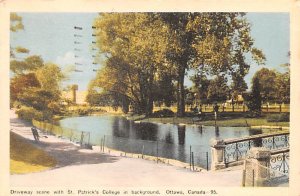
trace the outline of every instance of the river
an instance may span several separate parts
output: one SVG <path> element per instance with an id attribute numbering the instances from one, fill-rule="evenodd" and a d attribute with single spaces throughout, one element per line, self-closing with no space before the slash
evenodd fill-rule
<path id="1" fill-rule="evenodd" d="M 94 145 L 99 145 L 101 140 L 105 136 L 105 144 L 107 147 L 126 152 L 144 154 L 180 160 L 188 163 L 190 158 L 190 148 L 194 154 L 195 164 L 205 168 L 207 167 L 207 154 L 208 156 L 208 166 L 210 163 L 210 140 L 214 138 L 217 139 L 237 138 L 260 133 L 262 132 L 254 132 L 246 127 L 220 127 L 216 130 L 215 127 L 211 127 L 191 125 L 186 125 L 182 126 L 171 124 L 160 124 L 144 122 L 137 123 L 120 116 L 104 115 L 98 116 L 71 117 L 63 119 L 59 121 L 60 126 L 73 129 L 73 130 L 89 132 L 90 133 L 89 142 Z"/>

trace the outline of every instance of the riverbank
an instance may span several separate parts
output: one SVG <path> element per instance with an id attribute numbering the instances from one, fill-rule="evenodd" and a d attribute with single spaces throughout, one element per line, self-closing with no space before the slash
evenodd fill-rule
<path id="1" fill-rule="evenodd" d="M 173 186 L 226 186 L 237 187 L 241 186 L 242 172 L 239 168 L 225 171 L 210 172 L 192 172 L 184 168 L 172 166 L 158 162 L 127 156 L 120 155 L 119 153 L 114 154 L 110 152 L 101 153 L 99 147 L 92 150 L 83 149 L 68 140 L 49 135 L 40 139 L 40 142 L 35 143 L 30 129 L 30 125 L 26 124 L 18 118 L 12 110 L 11 112 L 11 128 L 13 132 L 17 134 L 25 140 L 41 150 L 47 153 L 56 160 L 57 164 L 52 168 L 44 171 L 19 175 L 15 174 L 10 176 L 10 182 L 11 186 L 36 187 L 63 186 L 77 186 L 81 187 L 88 186 L 133 187 L 145 187 L 156 186 L 160 187 Z"/>
<path id="2" fill-rule="evenodd" d="M 216 125 L 220 127 L 247 127 L 264 126 L 285 127 L 289 127 L 289 122 L 268 122 L 266 118 L 253 118 L 237 117 L 230 119 L 231 118 L 225 119 L 220 119 L 216 121 L 214 120 L 200 120 L 199 118 L 195 117 L 173 117 L 151 118 L 146 118 L 143 116 L 139 115 L 133 116 L 128 116 L 127 114 L 126 118 L 129 120 L 137 121 L 138 122 L 148 122 L 159 123 L 168 124 L 166 123 L 175 124 L 189 124 L 208 126 L 214 126 Z"/>

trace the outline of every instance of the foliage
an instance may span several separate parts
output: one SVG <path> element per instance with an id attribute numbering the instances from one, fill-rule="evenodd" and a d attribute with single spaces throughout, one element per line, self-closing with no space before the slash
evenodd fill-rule
<path id="1" fill-rule="evenodd" d="M 56 64 L 48 63 L 47 63 L 36 71 L 36 75 L 41 85 L 41 89 L 47 90 L 50 91 L 58 96 L 59 96 L 60 92 L 60 83 L 64 77 L 60 69 Z"/>
<path id="2" fill-rule="evenodd" d="M 155 75 L 161 70 L 166 69 L 164 62 L 164 57 L 166 46 L 167 30 L 163 25 L 156 14 L 130 13 L 115 13 L 113 14 L 102 14 L 100 17 L 96 19 L 95 24 L 97 31 L 97 42 L 101 52 L 107 54 L 106 66 L 100 71 L 94 83 L 96 87 L 100 87 L 107 92 L 113 92 L 119 94 L 117 97 L 122 97 L 128 99 L 137 110 L 137 112 L 150 114 L 152 112 L 154 99 L 153 95 L 155 79 Z"/>
<path id="3" fill-rule="evenodd" d="M 276 79 L 276 99 L 281 102 L 289 103 L 290 101 L 290 75 L 289 70 L 288 72 L 282 73 L 283 74 L 278 73 Z"/>
<path id="4" fill-rule="evenodd" d="M 11 79 L 10 84 L 10 92 L 11 104 L 19 98 L 17 97 L 27 89 L 34 87 L 40 87 L 40 84 L 36 77 L 37 76 L 33 73 L 30 73 L 26 74 L 22 74 L 18 75 Z"/>
<path id="5" fill-rule="evenodd" d="M 253 78 L 257 78 L 257 79 L 259 83 L 261 96 L 263 101 L 272 101 L 276 99 L 276 93 L 277 89 L 275 83 L 276 85 L 276 72 L 272 70 L 270 70 L 266 68 L 263 68 L 258 71 L 257 71 L 253 77 Z"/>
<path id="6" fill-rule="evenodd" d="M 165 90 L 169 90 L 168 93 L 175 94 L 171 87 L 176 84 L 176 88 L 177 112 L 179 116 L 184 116 L 185 98 L 186 94 L 184 84 L 184 77 L 188 69 L 195 69 L 205 74 L 201 76 L 222 75 L 231 75 L 235 74 L 235 89 L 244 89 L 243 77 L 248 73 L 250 65 L 245 59 L 245 54 L 252 54 L 253 59 L 258 63 L 264 63 L 265 57 L 261 51 L 253 47 L 254 41 L 250 35 L 250 24 L 247 22 L 242 13 L 106 13 L 101 15 L 94 21 L 95 31 L 95 35 L 97 35 L 97 45 L 101 53 L 105 55 L 107 59 L 104 68 L 100 70 L 90 89 L 91 94 L 95 88 L 100 88 L 106 92 L 114 92 L 120 94 L 128 100 L 139 113 L 151 114 L 153 109 L 153 101 L 166 101 L 165 94 L 158 93 L 157 88 Z M 163 80 L 167 75 L 168 79 Z M 175 99 L 171 98 L 168 102 Z M 205 80 L 200 79 L 201 82 Z"/>
<path id="7" fill-rule="evenodd" d="M 201 104 L 202 103 L 205 103 L 207 101 L 208 95 L 208 89 L 211 81 L 204 75 L 203 75 L 200 73 L 195 75 L 190 78 L 193 83 L 193 85 L 191 89 L 192 92 L 196 93 L 196 95 L 193 99 L 199 100 Z"/>
<path id="8" fill-rule="evenodd" d="M 18 53 L 27 53 L 25 54 L 29 53 L 29 50 L 23 47 L 18 46 L 18 47 L 15 48 L 15 51 Z"/>
<path id="9" fill-rule="evenodd" d="M 18 117 L 27 121 L 31 121 L 33 119 L 40 120 L 44 120 L 44 116 L 42 112 L 35 109 L 36 108 L 23 106 L 21 108 L 16 111 L 16 113 L 18 116 Z"/>
<path id="10" fill-rule="evenodd" d="M 43 59 L 39 56 L 35 55 L 27 57 L 22 61 L 14 60 L 11 60 L 10 65 L 10 70 L 15 73 L 18 74 L 26 73 L 35 71 L 39 68 L 43 67 L 44 65 Z"/>
<path id="11" fill-rule="evenodd" d="M 284 73 L 280 73 L 266 68 L 262 68 L 261 70 L 257 71 L 253 77 L 258 78 L 259 84 L 260 82 L 262 100 L 265 101 L 276 101 L 289 103 L 290 97 L 290 73 L 288 69 L 288 71 Z"/>
<path id="12" fill-rule="evenodd" d="M 267 122 L 289 122 L 289 113 L 283 113 L 281 114 L 269 114 L 266 119 L 267 119 Z"/>
<path id="13" fill-rule="evenodd" d="M 217 102 L 221 101 L 225 101 L 226 100 L 229 93 L 229 87 L 227 86 L 227 82 L 226 78 L 222 76 L 219 76 L 217 77 L 211 81 L 208 87 L 208 93 L 207 97 L 210 102 L 217 101 Z"/>
<path id="14" fill-rule="evenodd" d="M 162 109 L 164 110 L 160 110 L 153 112 L 154 113 L 150 116 L 155 118 L 162 117 L 172 117 L 174 116 L 174 112 L 168 109 Z"/>
<path id="15" fill-rule="evenodd" d="M 20 31 L 18 30 L 23 30 L 24 28 L 24 26 L 22 22 L 22 17 L 21 17 L 15 13 L 12 12 L 10 15 L 10 31 L 15 32 Z"/>
<path id="16" fill-rule="evenodd" d="M 252 90 L 249 96 L 248 95 L 248 100 L 247 105 L 251 115 L 253 115 L 255 117 L 260 116 L 261 112 L 261 106 L 262 102 L 261 91 L 260 83 L 258 77 L 254 77 L 252 80 Z"/>

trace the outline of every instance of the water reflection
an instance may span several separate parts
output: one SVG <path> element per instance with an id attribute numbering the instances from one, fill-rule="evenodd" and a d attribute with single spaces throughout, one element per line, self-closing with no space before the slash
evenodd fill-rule
<path id="1" fill-rule="evenodd" d="M 177 142 L 181 145 L 184 145 L 185 143 L 185 138 L 186 126 L 185 125 L 181 126 L 183 125 L 179 126 L 178 127 L 178 141 L 180 142 Z"/>
<path id="2" fill-rule="evenodd" d="M 261 133 L 259 130 L 252 132 L 247 128 L 233 127 L 206 127 L 186 125 L 182 126 L 167 124 L 156 124 L 143 122 L 137 123 L 130 121 L 125 118 L 116 116 L 89 116 L 85 117 L 79 117 L 67 118 L 60 121 L 61 126 L 75 129 L 79 131 L 86 131 L 90 132 L 91 139 L 91 143 L 95 145 L 99 145 L 101 139 L 105 134 L 106 144 L 108 147 L 128 152 L 146 154 L 154 156 L 160 156 L 179 160 L 189 162 L 189 149 L 191 145 L 195 155 L 195 160 L 199 160 L 199 164 L 206 168 L 206 152 L 210 153 L 210 148 L 209 141 L 213 138 L 220 138 L 224 139 L 242 137 Z"/>
<path id="3" fill-rule="evenodd" d="M 218 126 L 215 126 L 215 134 L 216 138 L 219 138 L 220 135 L 219 128 Z"/>
<path id="4" fill-rule="evenodd" d="M 258 138 L 253 141 L 254 142 L 254 146 L 257 147 L 262 147 L 262 138 Z M 250 134 L 251 135 L 255 135 L 264 133 L 262 131 L 262 129 L 251 129 Z"/>

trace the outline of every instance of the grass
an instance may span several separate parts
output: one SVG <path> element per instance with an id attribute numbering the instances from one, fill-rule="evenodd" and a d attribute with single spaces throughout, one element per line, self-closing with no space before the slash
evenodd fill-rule
<path id="1" fill-rule="evenodd" d="M 54 167 L 56 164 L 56 160 L 40 149 L 39 149 L 33 145 L 28 142 L 27 142 L 19 136 L 11 132 L 10 135 L 10 173 L 13 174 L 22 174 L 34 172 L 39 172 Z"/>
<path id="2" fill-rule="evenodd" d="M 217 120 L 217 125 L 223 127 L 237 127 L 258 126 L 264 126 L 262 125 L 271 126 L 280 126 L 287 127 L 289 126 L 289 122 L 269 122 L 264 118 L 253 118 L 238 117 L 230 119 L 225 119 Z M 194 122 L 192 117 L 181 117 L 175 118 L 169 117 L 171 118 L 147 118 L 140 121 L 145 122 L 149 122 L 166 123 L 170 123 L 177 124 L 181 123 L 186 124 L 196 124 L 208 126 L 214 126 L 216 121 L 212 120 L 206 120 Z"/>

